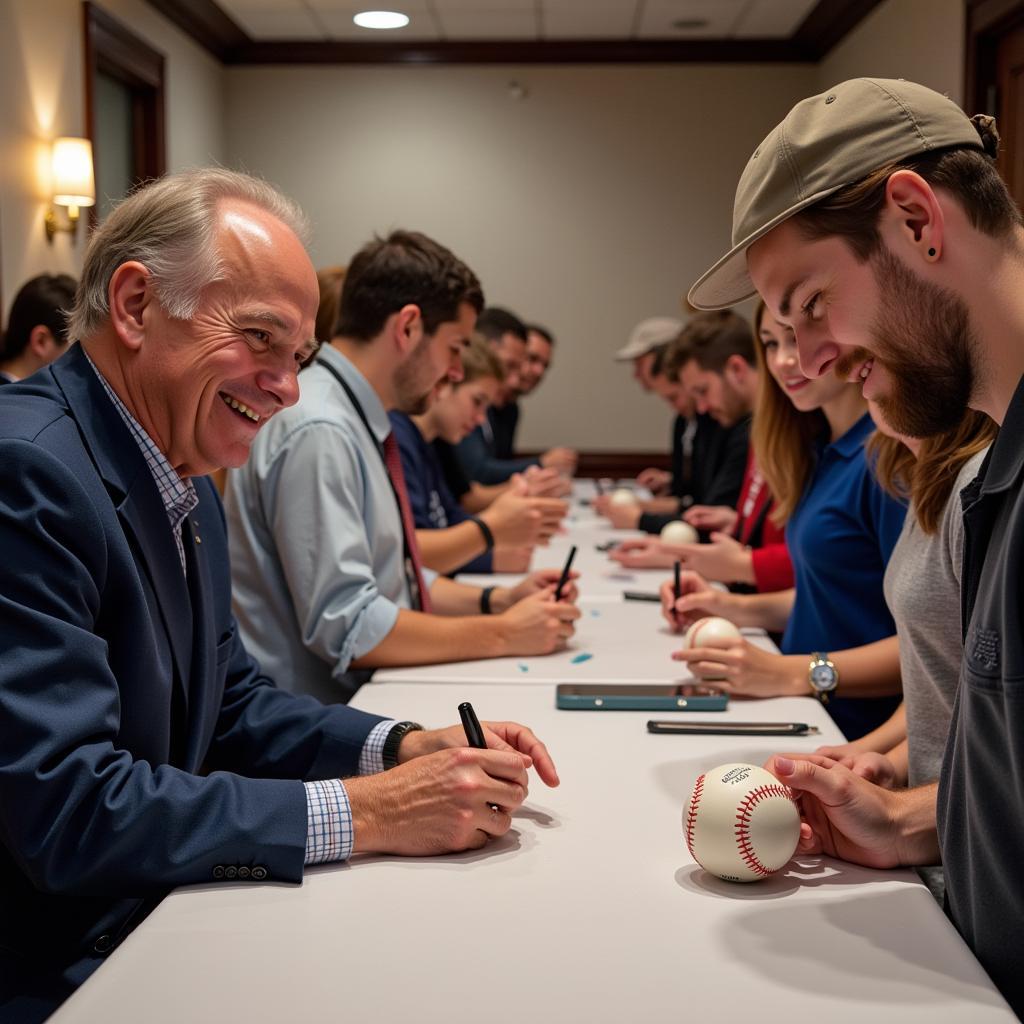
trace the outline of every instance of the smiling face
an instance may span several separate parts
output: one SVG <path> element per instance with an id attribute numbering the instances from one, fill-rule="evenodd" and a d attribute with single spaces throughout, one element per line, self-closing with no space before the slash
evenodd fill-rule
<path id="1" fill-rule="evenodd" d="M 459 305 L 457 320 L 441 322 L 432 335 L 422 336 L 405 360 L 396 367 L 394 377 L 395 409 L 410 415 L 420 415 L 428 409 L 440 383 L 444 381 L 459 382 L 462 378 L 461 356 L 464 348 L 469 345 L 476 320 L 476 310 L 468 302 Z M 422 331 L 421 321 L 416 329 Z"/>
<path id="2" fill-rule="evenodd" d="M 849 383 L 830 371 L 819 377 L 809 379 L 801 372 L 795 337 L 791 328 L 779 322 L 766 308 L 761 317 L 758 333 L 764 352 L 766 368 L 797 410 L 805 413 L 821 408 L 849 387 Z"/>
<path id="3" fill-rule="evenodd" d="M 506 332 L 499 340 L 491 342 L 493 350 L 501 362 L 505 373 L 505 378 L 498 401 L 503 404 L 515 399 L 521 391 L 521 377 L 522 367 L 526 357 L 527 344 L 524 339 L 510 332 Z"/>
<path id="4" fill-rule="evenodd" d="M 553 347 L 547 339 L 536 331 L 530 330 L 527 336 L 526 354 L 520 369 L 519 393 L 524 395 L 532 392 L 540 383 L 550 367 Z"/>
<path id="5" fill-rule="evenodd" d="M 842 239 L 835 236 L 809 242 L 790 219 L 756 242 L 747 253 L 751 278 L 777 322 L 794 329 L 802 372 L 813 378 L 835 372 L 844 380 L 860 381 L 865 398 L 876 402 L 896 432 L 920 438 L 949 430 L 964 417 L 974 389 L 973 342 L 967 306 L 957 295 L 919 277 L 884 247 L 867 262 L 860 262 Z"/>
<path id="6" fill-rule="evenodd" d="M 182 477 L 243 465 L 255 434 L 271 415 L 298 400 L 297 375 L 300 362 L 315 349 L 314 324 L 318 300 L 317 277 L 302 245 L 290 229 L 267 212 L 240 200 L 224 201 L 218 209 L 216 239 L 223 265 L 223 278 L 204 288 L 195 316 L 186 321 L 170 318 L 155 297 L 151 285 L 140 305 L 143 328 L 141 344 L 126 376 L 131 406 L 142 424 Z"/>

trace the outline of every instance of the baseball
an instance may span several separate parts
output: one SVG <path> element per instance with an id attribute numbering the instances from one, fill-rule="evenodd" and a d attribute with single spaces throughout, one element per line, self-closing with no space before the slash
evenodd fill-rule
<path id="1" fill-rule="evenodd" d="M 612 492 L 610 499 L 610 503 L 615 506 L 621 506 L 636 504 L 636 498 L 633 492 L 625 488 L 619 488 Z"/>
<path id="2" fill-rule="evenodd" d="M 667 544 L 676 545 L 697 543 L 699 539 L 697 531 L 690 525 L 680 520 L 667 523 L 660 532 L 660 539 Z"/>
<path id="3" fill-rule="evenodd" d="M 783 868 L 796 850 L 800 833 L 800 815 L 791 790 L 764 769 L 749 764 L 725 764 L 699 776 L 684 809 L 682 823 L 689 853 L 705 870 L 726 881 L 749 882 L 765 878 Z"/>
<path id="4" fill-rule="evenodd" d="M 742 634 L 738 628 L 731 622 L 721 617 L 705 617 L 698 620 L 691 625 L 684 636 L 683 643 L 684 650 L 702 646 L 709 640 L 727 640 L 740 639 Z"/>

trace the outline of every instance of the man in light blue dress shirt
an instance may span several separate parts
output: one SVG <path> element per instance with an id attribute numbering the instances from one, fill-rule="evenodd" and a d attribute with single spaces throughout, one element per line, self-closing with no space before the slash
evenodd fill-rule
<path id="1" fill-rule="evenodd" d="M 302 398 L 257 436 L 248 465 L 230 473 L 226 497 L 236 613 L 243 635 L 260 662 L 282 685 L 329 700 L 347 700 L 372 668 L 552 652 L 564 645 L 578 616 L 571 585 L 554 600 L 558 569 L 540 570 L 513 587 L 476 588 L 428 574 L 425 583 L 435 615 L 424 614 L 412 591 L 408 561 L 416 536 L 405 537 L 395 490 L 384 461 L 391 430 L 387 413 L 391 408 L 413 414 L 424 411 L 440 381 L 461 378 L 461 352 L 471 336 L 483 298 L 476 276 L 451 253 L 420 233 L 400 231 L 368 243 L 348 265 L 334 338 L 302 376 Z"/>

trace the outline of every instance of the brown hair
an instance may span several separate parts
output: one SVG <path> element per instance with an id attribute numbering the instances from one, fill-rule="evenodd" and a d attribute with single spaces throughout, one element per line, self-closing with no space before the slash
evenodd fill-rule
<path id="1" fill-rule="evenodd" d="M 345 266 L 336 265 L 322 268 L 317 271 L 320 299 L 316 317 L 315 336 L 320 343 L 329 342 L 334 336 L 340 302 L 341 291 L 346 272 Z"/>
<path id="2" fill-rule="evenodd" d="M 369 342 L 381 332 L 388 317 L 409 303 L 419 307 L 425 333 L 432 336 L 441 323 L 457 321 L 460 306 L 465 302 L 479 313 L 484 307 L 483 291 L 475 274 L 449 250 L 422 233 L 398 230 L 384 238 L 376 237 L 354 256 L 348 267 L 341 293 L 339 315 L 334 334 L 356 341 Z"/>
<path id="3" fill-rule="evenodd" d="M 457 387 L 461 384 L 467 384 L 477 380 L 492 378 L 501 383 L 505 380 L 505 373 L 504 366 L 492 347 L 482 335 L 474 334 L 469 344 L 462 351 L 462 364 L 463 376 Z"/>
<path id="4" fill-rule="evenodd" d="M 971 409 L 953 430 L 922 440 L 917 458 L 899 459 L 891 453 L 891 445 L 896 444 L 910 455 L 905 446 L 879 434 L 872 438 L 868 445 L 869 456 L 875 461 L 874 472 L 884 489 L 897 496 L 912 499 L 915 519 L 924 533 L 933 534 L 937 532 L 960 470 L 967 461 L 990 445 L 998 432 L 998 427 L 986 414 Z"/>
<path id="5" fill-rule="evenodd" d="M 893 173 L 902 169 L 914 171 L 933 187 L 948 191 L 961 206 L 975 229 L 991 237 L 1004 238 L 1023 223 L 1021 213 L 995 167 L 994 158 L 999 145 L 993 119 L 982 119 L 979 129 L 986 152 L 964 147 L 933 151 L 920 156 L 890 163 L 794 215 L 794 223 L 809 241 L 831 236 L 841 236 L 861 262 L 867 261 L 882 245 L 877 221 L 885 202 L 887 182 Z"/>
<path id="6" fill-rule="evenodd" d="M 730 309 L 696 314 L 685 326 L 677 339 L 669 344 L 662 361 L 662 373 L 671 381 L 678 380 L 682 367 L 691 360 L 695 360 L 702 370 L 722 374 L 726 364 L 732 356 L 738 355 L 751 365 L 755 363 L 754 347 L 750 327 L 745 319 Z"/>
<path id="7" fill-rule="evenodd" d="M 759 374 L 757 399 L 752 423 L 751 436 L 756 462 L 773 497 L 772 522 L 781 527 L 788 520 L 799 502 L 809 479 L 813 464 L 810 452 L 816 439 L 828 433 L 828 421 L 820 409 L 804 412 L 797 409 L 782 390 L 768 369 L 763 345 L 760 339 L 761 321 L 766 308 L 762 300 L 756 310 L 753 321 L 754 353 Z"/>

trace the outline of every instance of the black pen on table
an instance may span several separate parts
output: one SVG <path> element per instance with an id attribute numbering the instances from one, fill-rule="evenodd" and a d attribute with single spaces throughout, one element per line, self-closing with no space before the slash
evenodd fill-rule
<path id="1" fill-rule="evenodd" d="M 554 599 L 556 602 L 561 599 L 562 591 L 569 577 L 570 570 L 577 551 L 576 545 L 571 546 L 554 595 Z"/>
<path id="2" fill-rule="evenodd" d="M 600 479 L 595 477 L 594 483 L 597 495 L 600 496 L 604 494 L 604 489 Z"/>
<path id="3" fill-rule="evenodd" d="M 463 702 L 459 704 L 458 709 L 469 747 L 477 749 L 487 749 L 487 745 L 482 728 L 471 702 Z M 490 803 L 489 807 L 494 811 L 499 810 L 498 805 Z"/>

